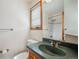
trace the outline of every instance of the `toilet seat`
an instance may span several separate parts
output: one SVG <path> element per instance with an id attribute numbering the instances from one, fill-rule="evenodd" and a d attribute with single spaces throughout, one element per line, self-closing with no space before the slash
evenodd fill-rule
<path id="1" fill-rule="evenodd" d="M 13 58 L 14 59 L 27 59 L 28 57 L 28 52 L 22 52 L 20 53 Z"/>
<path id="2" fill-rule="evenodd" d="M 29 52 L 27 50 L 26 52 L 22 52 L 16 55 L 13 59 L 28 59 Z M 30 39 L 26 41 L 28 42 L 27 43 L 26 46 L 32 43 L 37 43 L 38 41 Z M 26 49 L 27 49 L 27 48 L 26 47 Z"/>

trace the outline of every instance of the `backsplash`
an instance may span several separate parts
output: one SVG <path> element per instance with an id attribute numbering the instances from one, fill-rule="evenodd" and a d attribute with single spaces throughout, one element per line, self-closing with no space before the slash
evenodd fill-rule
<path id="1" fill-rule="evenodd" d="M 65 34 L 65 38 L 64 38 L 66 42 L 68 42 L 78 44 L 78 36 L 71 35 L 67 34 Z"/>

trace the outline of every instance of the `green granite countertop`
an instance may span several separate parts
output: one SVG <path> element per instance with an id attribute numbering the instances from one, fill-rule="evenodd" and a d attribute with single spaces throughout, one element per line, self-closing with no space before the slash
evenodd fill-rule
<path id="1" fill-rule="evenodd" d="M 31 49 L 41 57 L 43 58 L 41 59 L 78 59 L 78 56 L 76 52 L 74 51 L 73 50 L 73 49 L 63 46 L 60 47 L 56 47 L 58 48 L 65 52 L 67 54 L 64 56 L 52 56 L 45 53 L 40 50 L 39 47 L 41 44 L 50 45 L 49 43 L 43 42 L 37 42 L 39 43 L 35 43 L 27 45 L 27 47 Z"/>

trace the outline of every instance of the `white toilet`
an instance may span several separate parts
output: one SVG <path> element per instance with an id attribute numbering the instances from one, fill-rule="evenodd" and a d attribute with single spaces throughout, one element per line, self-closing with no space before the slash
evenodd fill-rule
<path id="1" fill-rule="evenodd" d="M 26 51 L 24 52 L 22 52 L 16 55 L 16 57 L 15 55 L 13 59 L 27 59 L 28 58 L 28 54 L 30 54 Z M 33 43 L 37 43 L 39 41 L 33 40 L 28 40 L 27 43 L 27 45 Z"/>
<path id="2" fill-rule="evenodd" d="M 27 59 L 28 57 L 28 52 L 23 52 L 21 53 L 20 53 L 13 58 L 14 59 Z"/>

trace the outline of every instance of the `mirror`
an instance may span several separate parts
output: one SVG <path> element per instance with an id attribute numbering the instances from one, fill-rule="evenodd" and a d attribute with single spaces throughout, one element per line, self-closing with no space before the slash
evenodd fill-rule
<path id="1" fill-rule="evenodd" d="M 49 17 L 48 20 L 48 27 L 51 39 L 52 38 L 58 40 L 63 40 L 63 34 L 64 36 L 63 31 L 63 24 L 64 26 L 63 21 L 65 19 L 62 19 L 63 15 L 62 13 L 64 12 L 61 12 L 61 13 L 54 16 Z"/>
<path id="2" fill-rule="evenodd" d="M 41 0 L 39 1 L 35 4 L 34 5 L 31 9 L 30 7 L 30 29 L 33 30 L 42 30 L 42 4 Z"/>
<path id="3" fill-rule="evenodd" d="M 43 37 L 46 38 L 51 38 L 55 40 L 59 40 L 63 41 L 64 39 L 64 42 L 73 43 L 74 44 L 78 44 L 78 3 L 77 2 L 79 1 L 75 0 L 77 1 L 69 0 L 43 0 L 43 4 L 42 2 L 43 6 Z"/>
<path id="4" fill-rule="evenodd" d="M 52 38 L 56 40 L 64 40 L 64 10 L 63 12 L 64 8 L 64 1 L 62 0 L 53 0 L 47 1 L 49 0 L 44 0 L 43 3 L 43 24 L 44 22 L 43 29 L 43 37 L 48 38 Z"/>

